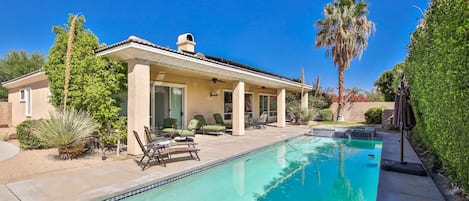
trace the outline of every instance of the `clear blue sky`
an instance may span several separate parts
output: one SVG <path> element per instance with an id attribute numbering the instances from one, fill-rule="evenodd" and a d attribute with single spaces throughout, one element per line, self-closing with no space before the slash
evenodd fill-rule
<path id="1" fill-rule="evenodd" d="M 110 44 L 124 40 L 133 35 L 146 39 L 156 44 L 177 49 L 176 44 L 178 34 L 189 32 L 194 35 L 197 52 L 229 59 L 288 77 L 299 78 L 302 66 L 305 70 L 306 83 L 313 83 L 319 74 L 321 78 L 321 86 L 337 87 L 337 70 L 330 59 L 325 59 L 325 49 L 314 48 L 316 30 L 313 24 L 319 19 L 323 19 L 322 11 L 325 5 L 332 0 L 292 0 L 288 1 L 270 0 L 255 0 L 247 1 L 235 0 L 205 1 L 193 0 L 189 1 L 147 0 L 124 1 L 120 0 L 84 0 L 74 1 L 52 0 L 33 1 L 21 0 L 2 0 L 0 7 L 0 51 L 1 57 L 13 50 L 25 50 L 29 53 L 38 52 L 47 55 L 55 37 L 51 26 L 65 24 L 69 13 L 78 13 L 85 16 L 86 20 L 85 26 L 97 35 L 101 43 Z M 405 59 L 410 36 L 422 15 L 414 5 L 426 10 L 429 0 L 368 0 L 370 13 L 368 17 L 376 23 L 376 31 L 369 39 L 369 44 L 360 61 L 354 60 L 345 74 L 345 88 L 356 87 L 370 91 L 379 75 Z"/>

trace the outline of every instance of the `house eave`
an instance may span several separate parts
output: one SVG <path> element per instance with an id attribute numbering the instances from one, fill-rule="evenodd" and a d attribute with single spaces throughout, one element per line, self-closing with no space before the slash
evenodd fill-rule
<path id="1" fill-rule="evenodd" d="M 34 83 L 46 80 L 48 79 L 47 75 L 42 71 L 36 71 L 31 73 L 30 73 L 11 80 L 6 81 L 1 83 L 4 88 L 10 89 L 19 87 Z"/>

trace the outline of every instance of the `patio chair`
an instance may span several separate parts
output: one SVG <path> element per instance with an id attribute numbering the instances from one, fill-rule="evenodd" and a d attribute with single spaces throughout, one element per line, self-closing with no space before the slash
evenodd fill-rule
<path id="1" fill-rule="evenodd" d="M 189 121 L 189 124 L 186 129 L 178 129 L 176 132 L 175 136 L 177 137 L 181 137 L 185 139 L 185 141 L 194 141 L 193 137 L 195 137 L 195 133 L 199 122 L 197 119 L 193 119 Z"/>
<path id="2" fill-rule="evenodd" d="M 268 117 L 267 112 L 264 111 L 260 116 L 256 126 L 258 128 L 265 128 L 266 123 L 267 125 Z"/>
<path id="3" fill-rule="evenodd" d="M 145 135 L 147 139 L 148 144 L 152 144 L 157 145 L 161 142 L 165 142 L 169 141 L 170 143 L 166 146 L 171 146 L 186 145 L 194 147 L 198 143 L 195 143 L 193 138 L 188 138 L 192 136 L 185 130 L 180 130 L 176 131 L 174 135 L 168 136 L 164 136 L 156 134 L 154 138 L 152 135 L 153 134 L 147 126 L 144 126 Z M 173 140 L 174 138 L 179 136 L 184 137 L 185 140 L 177 141 Z M 182 135 L 178 134 L 182 132 Z"/>
<path id="4" fill-rule="evenodd" d="M 222 125 L 226 127 L 226 129 L 232 129 L 232 124 L 230 123 L 225 123 L 220 113 L 214 113 L 213 116 L 217 125 Z"/>
<path id="5" fill-rule="evenodd" d="M 163 129 L 161 131 L 164 135 L 169 136 L 167 135 L 172 135 L 177 129 L 177 119 L 173 118 L 164 118 L 163 121 Z"/>
<path id="6" fill-rule="evenodd" d="M 209 125 L 205 120 L 204 116 L 199 114 L 194 116 L 194 119 L 196 119 L 200 122 L 199 123 L 197 127 L 197 131 L 199 131 L 203 134 L 211 134 L 220 135 L 225 133 L 226 129 L 226 127 L 221 125 Z"/>
<path id="7" fill-rule="evenodd" d="M 143 154 L 142 158 L 136 163 L 142 168 L 142 171 L 148 166 L 151 161 L 156 159 L 157 162 L 161 164 L 162 160 L 161 161 L 158 152 L 155 148 L 153 144 L 151 144 L 143 145 L 143 144 L 137 132 L 134 130 L 133 132 L 136 139 L 143 153 Z M 144 163 L 143 162 L 145 158 L 149 158 Z M 167 164 L 163 163 L 164 166 L 167 166 L 165 165 Z"/>

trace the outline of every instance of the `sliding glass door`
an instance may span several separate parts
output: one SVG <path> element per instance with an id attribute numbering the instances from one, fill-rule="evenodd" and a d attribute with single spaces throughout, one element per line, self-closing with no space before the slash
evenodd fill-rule
<path id="1" fill-rule="evenodd" d="M 184 87 L 163 86 L 159 85 L 155 85 L 153 88 L 153 92 L 151 98 L 151 127 L 157 129 L 163 127 L 163 120 L 166 118 L 173 118 L 177 119 L 177 124 L 180 128 L 184 126 Z"/>

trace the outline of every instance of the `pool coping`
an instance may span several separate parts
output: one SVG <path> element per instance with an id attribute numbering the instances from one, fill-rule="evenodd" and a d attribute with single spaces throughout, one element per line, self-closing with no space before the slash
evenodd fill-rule
<path id="1" fill-rule="evenodd" d="M 249 150 L 232 155 L 221 158 L 195 167 L 162 177 L 153 181 L 149 181 L 139 185 L 131 187 L 124 192 L 117 192 L 109 194 L 105 196 L 103 195 L 95 200 L 112 201 L 122 200 L 124 199 L 144 192 L 149 190 L 163 186 L 184 178 L 193 175 L 197 174 L 212 168 L 240 158 L 247 155 L 251 154 L 254 152 L 272 147 L 276 145 L 304 135 L 296 135 L 294 136 L 290 136 L 284 139 L 271 144 L 266 145 Z"/>

